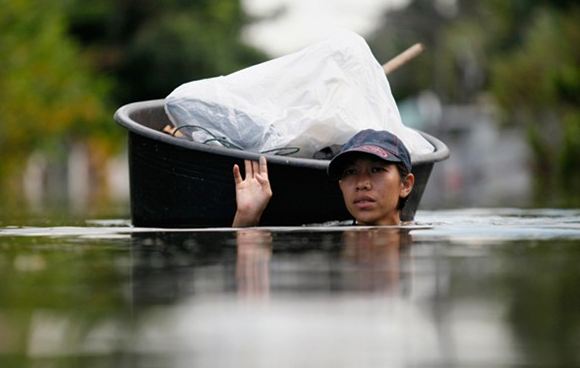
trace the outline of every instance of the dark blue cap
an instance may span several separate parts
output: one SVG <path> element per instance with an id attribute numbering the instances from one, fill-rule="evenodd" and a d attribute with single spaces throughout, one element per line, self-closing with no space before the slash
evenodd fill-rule
<path id="1" fill-rule="evenodd" d="M 349 161 L 348 158 L 354 153 L 363 153 L 372 155 L 384 161 L 403 164 L 408 171 L 412 170 L 411 160 L 409 152 L 401 140 L 390 132 L 368 129 L 359 132 L 343 145 L 340 151 L 330 162 L 328 168 L 328 174 L 331 179 L 340 179 L 345 164 Z"/>

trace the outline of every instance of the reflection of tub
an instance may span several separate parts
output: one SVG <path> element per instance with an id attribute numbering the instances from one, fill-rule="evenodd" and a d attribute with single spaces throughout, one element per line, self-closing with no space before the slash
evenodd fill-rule
<path id="1" fill-rule="evenodd" d="M 235 193 L 232 168 L 235 162 L 243 168 L 243 159 L 258 159 L 259 154 L 231 149 L 210 146 L 173 137 L 160 131 L 164 126 L 170 123 L 165 113 L 162 99 L 132 103 L 121 107 L 115 114 L 115 120 L 129 130 L 129 163 L 132 221 L 135 226 L 152 227 L 173 227 L 230 226 L 235 212 Z M 326 170 L 329 161 L 268 155 L 269 176 L 274 195 L 262 218 L 261 225 L 296 225 L 346 219 L 350 217 L 344 206 L 338 185 L 327 177 Z M 448 148 L 437 138 L 421 133 L 436 148 L 434 153 L 412 156 L 413 172 L 416 177 L 415 187 L 402 213 L 402 220 L 412 220 L 435 162 L 446 159 L 449 155 Z"/>

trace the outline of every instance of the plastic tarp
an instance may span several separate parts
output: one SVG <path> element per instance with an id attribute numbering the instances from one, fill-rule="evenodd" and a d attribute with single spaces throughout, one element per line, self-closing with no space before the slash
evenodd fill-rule
<path id="1" fill-rule="evenodd" d="M 172 122 L 196 141 L 211 144 L 217 144 L 255 152 L 287 153 L 297 149 L 293 156 L 311 158 L 317 152 L 329 146 L 342 144 L 359 131 L 365 129 L 388 130 L 400 138 L 412 154 L 433 153 L 433 147 L 416 131 L 403 125 L 399 112 L 382 67 L 374 57 L 369 47 L 363 38 L 353 32 L 343 32 L 331 38 L 312 45 L 300 51 L 244 69 L 229 75 L 189 82 L 177 87 L 165 100 L 165 109 Z"/>

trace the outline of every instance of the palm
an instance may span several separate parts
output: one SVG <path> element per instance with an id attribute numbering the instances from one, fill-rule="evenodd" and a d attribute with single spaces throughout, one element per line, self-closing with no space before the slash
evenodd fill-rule
<path id="1" fill-rule="evenodd" d="M 237 207 L 236 218 L 233 223 L 237 226 L 241 226 L 256 225 L 262 213 L 266 207 L 272 195 L 267 170 L 267 164 L 265 158 L 261 157 L 259 162 L 246 160 L 245 163 L 245 178 L 242 178 L 239 168 L 236 164 L 233 170 L 236 188 L 236 201 Z"/>

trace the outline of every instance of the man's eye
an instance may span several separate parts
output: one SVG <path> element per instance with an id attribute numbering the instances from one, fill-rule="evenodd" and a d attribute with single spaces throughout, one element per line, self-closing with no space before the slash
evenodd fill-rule
<path id="1" fill-rule="evenodd" d="M 371 170 L 372 173 L 376 173 L 385 172 L 387 171 L 386 168 L 382 167 L 372 167 Z"/>
<path id="2" fill-rule="evenodd" d="M 343 171 L 343 177 L 351 176 L 356 174 L 356 170 L 352 168 L 348 168 Z"/>

